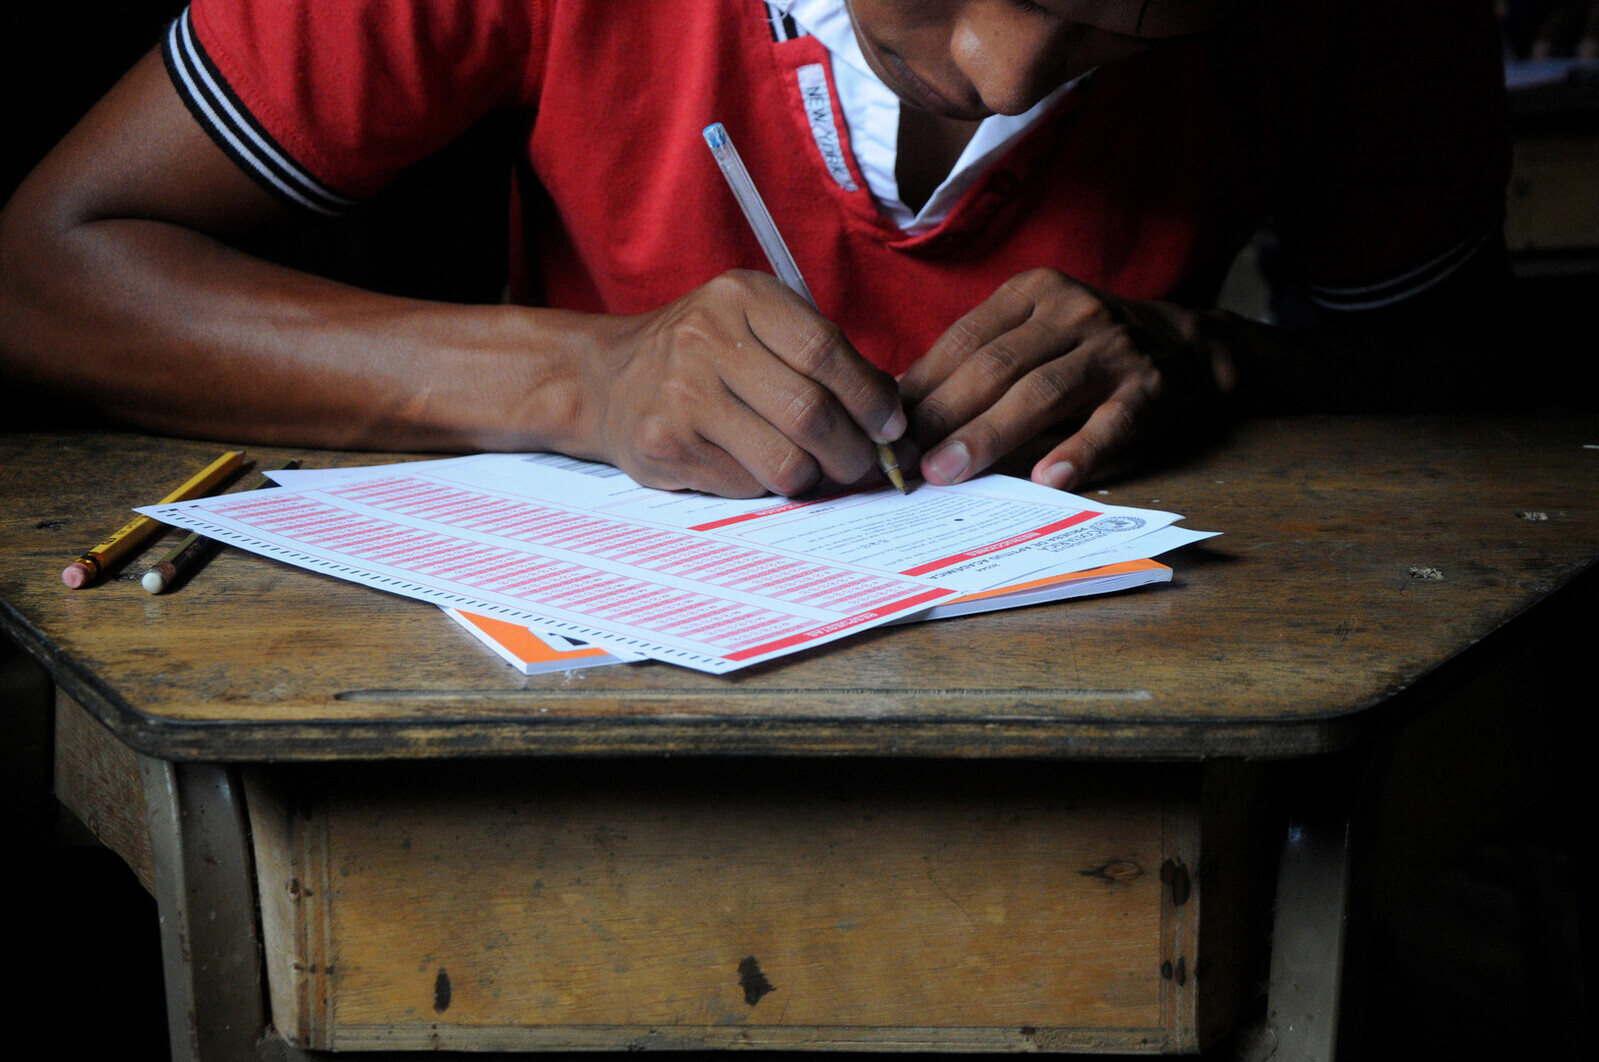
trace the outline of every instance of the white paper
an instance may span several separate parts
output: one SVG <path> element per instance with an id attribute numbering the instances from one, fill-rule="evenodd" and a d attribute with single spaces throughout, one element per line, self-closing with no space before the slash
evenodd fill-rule
<path id="1" fill-rule="evenodd" d="M 641 487 L 613 468 L 553 455 L 488 455 L 358 469 L 279 472 L 280 489 L 141 509 L 156 518 L 277 559 L 375 587 L 717 674 L 808 648 L 928 609 L 957 595 L 1019 581 L 1043 571 L 1071 571 L 1107 562 L 1079 559 L 1131 544 L 1178 519 L 1173 513 L 1111 507 L 1007 477 L 987 476 L 956 487 L 919 486 L 909 497 L 887 488 L 801 502 L 768 498 L 738 501 Z"/>
<path id="2" fill-rule="evenodd" d="M 496 456 L 394 466 L 367 477 L 341 474 L 319 487 L 291 487 L 154 507 L 158 519 L 276 559 L 389 591 L 473 612 L 719 674 L 830 641 L 921 609 L 954 592 L 922 580 L 814 560 L 792 552 L 750 547 L 667 526 L 616 519 L 570 499 L 570 474 L 552 477 L 541 465 L 511 456 Z"/>

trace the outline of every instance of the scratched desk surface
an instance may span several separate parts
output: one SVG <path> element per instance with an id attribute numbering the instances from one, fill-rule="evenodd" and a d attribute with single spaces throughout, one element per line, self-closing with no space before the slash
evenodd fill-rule
<path id="1" fill-rule="evenodd" d="M 1416 687 L 1445 664 L 1464 670 L 1484 638 L 1590 568 L 1599 554 L 1599 420 L 1507 417 L 1466 419 L 1297 418 L 1243 423 L 1228 440 L 1184 464 L 1122 480 L 1090 498 L 1182 512 L 1188 525 L 1225 535 L 1166 557 L 1176 570 L 1174 583 L 1116 595 L 884 630 L 724 678 L 652 663 L 523 678 L 429 606 L 229 550 L 174 594 L 149 596 L 136 580 L 178 533 L 170 531 L 97 586 L 74 592 L 59 583 L 60 568 L 220 451 L 218 444 L 94 432 L 0 436 L 0 624 L 74 696 L 130 746 L 161 758 L 235 761 L 485 755 L 727 753 L 1198 759 L 1223 756 L 1290 757 L 1337 751 L 1403 715 Z M 251 447 L 262 465 L 301 456 L 308 467 L 373 463 L 390 457 Z"/>

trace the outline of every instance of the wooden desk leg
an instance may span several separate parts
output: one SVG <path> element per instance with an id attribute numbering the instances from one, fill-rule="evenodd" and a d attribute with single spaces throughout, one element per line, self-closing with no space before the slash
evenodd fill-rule
<path id="1" fill-rule="evenodd" d="M 233 770 L 213 764 L 173 763 L 139 756 L 145 792 L 160 921 L 173 1062 L 254 1062 L 265 1029 L 264 994 L 253 876 L 241 787 Z"/>
<path id="2" fill-rule="evenodd" d="M 1336 1056 L 1350 904 L 1351 801 L 1312 800 L 1312 809 L 1289 818 L 1277 884 L 1269 982 L 1265 1049 L 1274 1044 L 1273 1062 L 1333 1062 Z"/>

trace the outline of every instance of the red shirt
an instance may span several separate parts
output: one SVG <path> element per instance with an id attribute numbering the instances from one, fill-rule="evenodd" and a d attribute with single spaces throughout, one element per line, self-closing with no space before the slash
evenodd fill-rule
<path id="1" fill-rule="evenodd" d="M 180 93 L 214 138 L 274 193 L 312 209 L 332 210 L 381 188 L 403 168 L 452 140 L 490 108 L 512 108 L 525 116 L 518 174 L 519 256 L 512 293 L 518 300 L 588 311 L 629 314 L 659 307 L 731 267 L 767 267 L 700 134 L 714 120 L 726 124 L 825 315 L 838 322 L 860 351 L 891 372 L 904 371 L 958 317 L 1015 273 L 1046 265 L 1119 296 L 1208 304 L 1235 254 L 1270 213 L 1312 288 L 1329 305 L 1387 304 L 1421 290 L 1468 258 L 1498 225 L 1509 164 L 1493 20 L 1447 0 L 1314 0 L 1268 5 L 1209 38 L 1161 47 L 1099 70 L 985 173 L 935 230 L 908 238 L 880 216 L 847 149 L 848 185 L 828 169 L 800 94 L 799 68 L 828 63 L 825 49 L 811 37 L 776 42 L 759 0 L 342 0 L 198 0 L 174 27 L 165 52 Z"/>

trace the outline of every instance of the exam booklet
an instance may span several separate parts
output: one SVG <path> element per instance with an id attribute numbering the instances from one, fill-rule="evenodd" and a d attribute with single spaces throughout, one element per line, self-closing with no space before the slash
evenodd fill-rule
<path id="1" fill-rule="evenodd" d="M 721 674 L 951 605 L 961 597 L 1058 578 L 1064 574 L 1154 555 L 1133 543 L 1169 530 L 1179 517 L 1171 513 L 1106 505 L 1008 477 L 986 476 L 952 487 L 919 486 L 908 496 L 890 488 L 850 490 L 820 498 L 735 500 L 642 487 L 614 468 L 547 454 L 487 455 L 356 469 L 277 473 L 281 489 L 146 507 L 147 515 L 285 563 L 603 648 Z"/>
<path id="2" fill-rule="evenodd" d="M 1114 592 L 1171 580 L 1172 569 L 1151 559 L 1134 559 L 1070 573 L 1054 575 L 957 597 L 923 612 L 897 621 L 903 623 L 945 619 Z M 447 615 L 525 675 L 627 662 L 631 659 L 551 634 L 543 635 L 528 627 L 446 608 Z M 1144 546 L 1162 552 L 1214 534 L 1169 527 L 1167 537 L 1146 536 L 1152 540 Z"/>
<path id="3" fill-rule="evenodd" d="M 556 634 L 541 634 L 525 625 L 446 607 L 444 613 L 464 630 L 525 675 L 531 675 L 637 661 L 646 658 L 637 654 L 613 653 L 597 646 L 575 641 Z"/>

